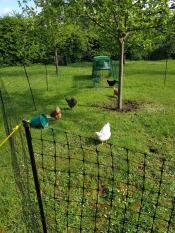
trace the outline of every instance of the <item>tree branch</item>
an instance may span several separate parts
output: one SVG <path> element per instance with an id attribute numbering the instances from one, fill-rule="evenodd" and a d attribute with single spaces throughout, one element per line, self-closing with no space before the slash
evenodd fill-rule
<path id="1" fill-rule="evenodd" d="M 141 27 L 129 29 L 128 28 L 127 32 L 139 31 L 153 29 L 160 29 L 162 25 L 159 25 L 155 26 L 145 27 Z"/>
<path id="2" fill-rule="evenodd" d="M 96 18 L 92 17 L 86 10 L 86 16 L 94 23 L 102 29 L 105 30 L 107 30 L 107 28 L 99 22 L 98 22 Z M 109 33 L 109 35 L 115 38 L 116 38 L 116 34 L 118 33 L 112 32 L 111 30 L 107 32 Z"/>

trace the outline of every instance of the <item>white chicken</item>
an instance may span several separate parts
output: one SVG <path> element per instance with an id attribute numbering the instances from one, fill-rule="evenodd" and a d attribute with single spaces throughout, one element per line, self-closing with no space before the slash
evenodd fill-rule
<path id="1" fill-rule="evenodd" d="M 108 140 L 110 138 L 111 134 L 110 127 L 110 123 L 108 123 L 110 122 L 106 123 L 100 131 L 101 132 L 96 132 L 96 134 L 98 138 L 102 143 L 103 145 L 103 142 Z"/>

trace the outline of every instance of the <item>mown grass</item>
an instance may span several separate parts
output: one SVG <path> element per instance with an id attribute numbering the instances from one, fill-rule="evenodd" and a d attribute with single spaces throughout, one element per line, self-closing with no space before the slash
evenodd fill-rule
<path id="1" fill-rule="evenodd" d="M 138 103 L 138 110 L 129 112 L 121 112 L 109 111 L 101 106 L 111 105 L 115 106 L 116 100 L 113 96 L 113 90 L 107 86 L 106 79 L 104 78 L 99 88 L 93 88 L 91 76 L 91 63 L 80 64 L 64 67 L 60 67 L 60 77 L 56 78 L 53 65 L 48 67 L 48 73 L 49 91 L 46 91 L 45 73 L 44 66 L 37 65 L 27 68 L 37 108 L 37 112 L 34 111 L 33 105 L 27 82 L 22 67 L 13 67 L 1 69 L 0 74 L 4 81 L 8 91 L 13 98 L 16 105 L 16 112 L 20 118 L 30 118 L 38 113 L 46 113 L 53 109 L 58 104 L 62 110 L 62 119 L 49 124 L 59 130 L 72 132 L 86 136 L 93 137 L 95 131 L 100 129 L 108 120 L 111 124 L 112 136 L 109 142 L 122 146 L 127 146 L 144 150 L 148 150 L 149 146 L 155 146 L 161 152 L 166 152 L 167 154 L 173 150 L 172 146 L 172 142 L 174 134 L 174 114 L 175 98 L 174 89 L 175 83 L 174 74 L 175 70 L 174 65 L 174 60 L 168 62 L 167 79 L 165 88 L 164 86 L 164 80 L 165 66 L 164 61 L 150 62 L 128 62 L 125 66 L 125 72 L 123 94 L 124 101 L 132 101 Z M 77 107 L 72 111 L 68 110 L 64 97 L 67 96 L 75 96 L 78 101 Z"/>
<path id="2" fill-rule="evenodd" d="M 113 89 L 108 87 L 105 76 L 102 80 L 98 88 L 94 88 L 91 76 L 91 63 L 75 64 L 64 67 L 60 67 L 59 77 L 56 77 L 54 67 L 48 66 L 48 75 L 49 91 L 46 90 L 45 70 L 43 65 L 34 65 L 27 68 L 28 73 L 37 109 L 35 112 L 26 78 L 22 67 L 15 67 L 1 68 L 0 75 L 10 96 L 12 97 L 15 110 L 10 113 L 13 116 L 17 115 L 21 120 L 24 118 L 28 119 L 37 114 L 50 112 L 57 104 L 62 110 L 62 120 L 49 122 L 49 125 L 55 129 L 55 133 L 58 138 L 65 131 L 91 138 L 95 137 L 94 132 L 99 130 L 105 123 L 109 121 L 111 126 L 112 135 L 109 142 L 119 147 L 127 147 L 131 149 L 147 152 L 152 148 L 159 154 L 165 154 L 166 158 L 173 158 L 175 153 L 173 142 L 174 142 L 175 118 L 175 94 L 174 90 L 175 84 L 175 70 L 174 61 L 170 60 L 168 63 L 166 86 L 164 88 L 165 66 L 165 61 L 147 61 L 131 62 L 127 61 L 125 68 L 123 95 L 124 103 L 136 106 L 136 109 L 132 109 L 122 112 L 114 111 L 113 107 L 116 106 L 116 98 L 113 97 Z M 0 209 L 4 210 L 0 218 L 1 220 L 0 228 L 6 232 L 12 232 L 12 219 L 16 220 L 16 216 L 20 208 L 20 203 L 15 194 L 15 182 L 10 182 L 13 178 L 13 172 L 10 168 L 9 154 L 3 152 L 4 165 L 1 171 L 2 176 L 6 176 L 6 182 L 2 182 L 0 186 L 4 193 L 3 200 Z M 78 101 L 78 105 L 72 110 L 69 109 L 64 98 L 66 96 L 74 96 Z M 52 159 L 45 159 L 47 162 L 47 166 L 54 167 Z M 97 192 L 89 191 L 88 195 L 96 198 Z M 4 208 L 8 207 L 6 199 L 9 199 L 9 205 L 8 209 L 14 209 L 7 212 Z M 45 137 L 49 138 L 50 130 L 45 130 Z M 99 150 L 105 150 L 106 145 L 99 145 Z M 134 208 L 139 209 L 139 204 L 133 201 Z M 73 168 L 75 169 L 82 164 L 74 163 Z M 62 168 L 67 166 L 67 162 L 62 161 Z M 93 168 L 88 167 L 91 171 L 95 173 L 97 167 Z M 65 176 L 65 185 L 63 184 L 63 188 L 67 188 L 67 181 Z M 92 142 L 88 142 L 87 146 L 93 148 Z M 121 190 L 126 188 L 123 184 L 119 184 Z M 1 129 L 0 136 L 3 138 L 5 134 Z M 60 214 L 67 208 L 63 205 Z M 18 232 L 23 232 L 23 227 L 15 231 Z M 21 220 L 20 223 L 13 223 L 13 225 L 21 226 Z M 70 209 L 76 211 L 76 204 Z M 78 190 L 72 190 L 76 195 L 77 196 Z M 78 178 L 81 184 L 82 174 Z M 61 199 L 64 195 L 64 190 L 62 190 Z M 126 179 L 124 174 L 120 179 Z M 89 200 L 92 206 L 95 202 Z M 116 199 L 116 206 L 120 203 Z M 88 207 L 84 210 L 89 212 Z M 1 119 L 1 128 L 2 130 L 2 117 Z M 7 170 L 11 172 L 6 175 Z M 151 188 L 151 183 L 147 185 Z M 101 161 L 106 162 L 104 158 Z M 152 208 L 148 206 L 149 211 Z M 49 148 L 46 146 L 45 151 Z M 134 167 L 136 173 L 136 168 Z"/>

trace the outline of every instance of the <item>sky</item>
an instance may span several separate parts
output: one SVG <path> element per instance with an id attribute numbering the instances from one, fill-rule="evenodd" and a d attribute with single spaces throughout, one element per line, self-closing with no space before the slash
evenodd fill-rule
<path id="1" fill-rule="evenodd" d="M 13 11 L 18 12 L 19 12 L 20 14 L 21 10 L 18 4 L 18 0 L 0 0 L 0 17 L 2 17 L 9 14 L 10 14 L 10 16 Z M 31 6 L 32 4 L 32 0 L 30 4 Z"/>

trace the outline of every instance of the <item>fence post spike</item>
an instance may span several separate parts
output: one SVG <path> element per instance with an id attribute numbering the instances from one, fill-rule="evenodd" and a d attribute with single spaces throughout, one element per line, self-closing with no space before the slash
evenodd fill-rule
<path id="1" fill-rule="evenodd" d="M 30 158 L 32 169 L 34 181 L 36 193 L 37 195 L 38 204 L 40 213 L 41 221 L 42 223 L 43 233 L 47 233 L 47 229 L 45 216 L 44 211 L 42 200 L 41 194 L 39 181 L 38 176 L 35 160 L 34 153 L 33 149 L 32 140 L 31 134 L 28 122 L 24 120 L 23 119 L 23 124 L 25 131 L 26 137 Z"/>

